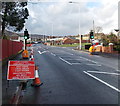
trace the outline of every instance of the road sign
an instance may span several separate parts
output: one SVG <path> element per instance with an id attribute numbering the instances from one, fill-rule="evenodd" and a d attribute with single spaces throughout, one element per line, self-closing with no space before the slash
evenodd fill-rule
<path id="1" fill-rule="evenodd" d="M 35 69 L 35 65 L 34 61 L 9 61 L 8 68 L 7 80 L 18 80 L 31 79 L 35 79 L 35 74 L 34 76 Z"/>

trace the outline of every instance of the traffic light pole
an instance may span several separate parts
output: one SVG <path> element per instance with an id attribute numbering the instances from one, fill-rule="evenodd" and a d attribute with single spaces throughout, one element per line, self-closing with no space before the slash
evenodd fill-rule
<path id="1" fill-rule="evenodd" d="M 27 39 L 24 39 L 24 50 L 28 49 L 26 47 L 27 41 Z"/>
<path id="2" fill-rule="evenodd" d="M 24 50 L 28 49 L 26 47 L 27 41 L 28 40 L 24 39 Z"/>

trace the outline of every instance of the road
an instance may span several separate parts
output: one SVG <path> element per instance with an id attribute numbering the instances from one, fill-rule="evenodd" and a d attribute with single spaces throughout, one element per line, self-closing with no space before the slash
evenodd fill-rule
<path id="1" fill-rule="evenodd" d="M 118 104 L 118 95 L 120 91 L 118 84 L 120 72 L 118 69 L 118 59 L 114 58 L 97 56 L 98 55 L 89 55 L 88 53 L 80 51 L 76 51 L 69 48 L 56 47 L 46 46 L 41 44 L 37 44 L 33 46 L 35 62 L 39 67 L 39 72 L 40 78 L 43 83 L 42 87 L 36 88 L 29 86 L 26 91 L 23 100 L 22 104 Z"/>

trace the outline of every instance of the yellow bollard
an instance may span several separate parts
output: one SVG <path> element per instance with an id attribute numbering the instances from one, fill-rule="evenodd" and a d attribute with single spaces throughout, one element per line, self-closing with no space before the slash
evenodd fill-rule
<path id="1" fill-rule="evenodd" d="M 90 55 L 94 55 L 92 54 L 94 51 L 94 46 L 91 46 L 89 49 Z"/>

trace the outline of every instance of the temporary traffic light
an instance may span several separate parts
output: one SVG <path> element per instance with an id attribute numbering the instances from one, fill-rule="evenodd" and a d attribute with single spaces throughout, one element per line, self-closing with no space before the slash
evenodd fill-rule
<path id="1" fill-rule="evenodd" d="M 90 39 L 93 39 L 94 38 L 94 34 L 92 30 L 90 33 Z"/>
<path id="2" fill-rule="evenodd" d="M 29 35 L 27 29 L 25 29 L 24 34 L 24 39 L 29 39 Z"/>

